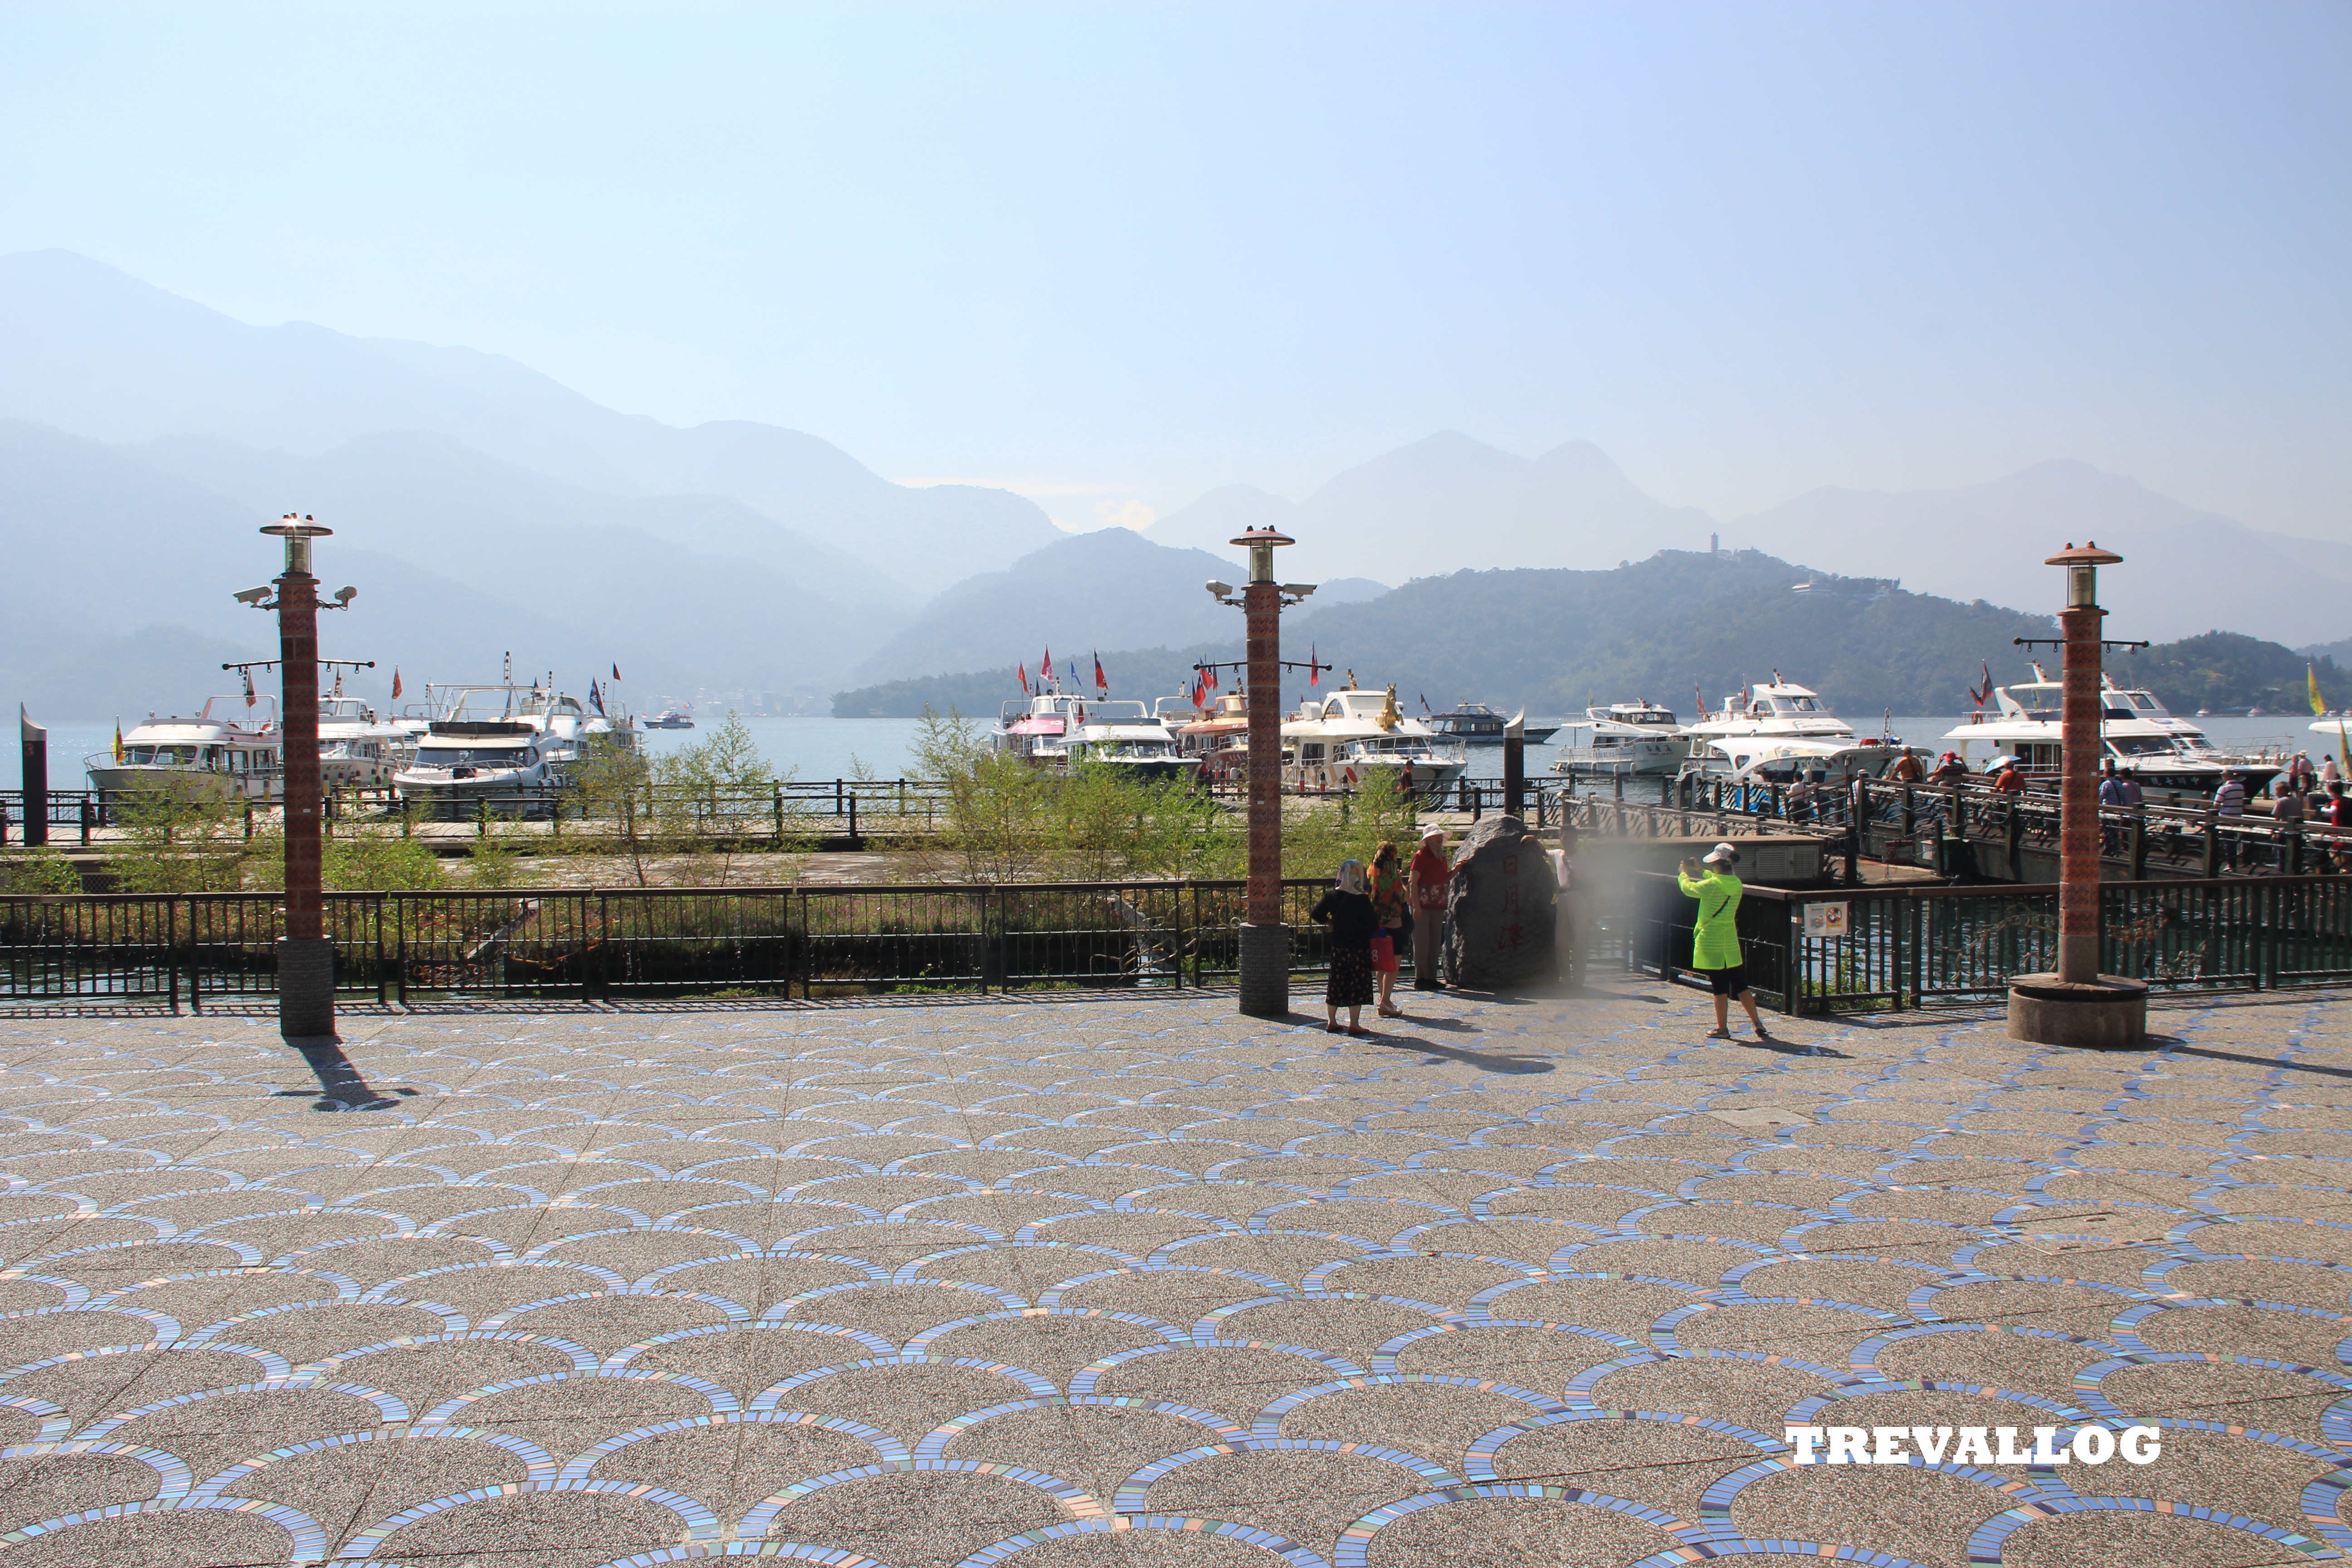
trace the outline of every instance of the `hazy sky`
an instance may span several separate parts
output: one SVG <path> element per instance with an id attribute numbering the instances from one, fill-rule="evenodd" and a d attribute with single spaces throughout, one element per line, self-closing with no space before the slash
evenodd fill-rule
<path id="1" fill-rule="evenodd" d="M 508 353 L 614 406 L 677 422 L 751 416 L 824 435 L 892 478 L 979 478 L 1032 489 L 1064 521 L 1135 520 L 1236 479 L 1300 497 L 1339 468 L 1443 427 L 1528 453 L 1589 437 L 1654 494 L 1730 517 L 1823 483 L 1900 489 L 1977 481 L 2049 457 L 2080 457 L 2265 528 L 2351 538 L 2352 8 L 2344 5 L 0 5 L 0 250 L 64 246 L 257 323 L 293 320 Z"/>

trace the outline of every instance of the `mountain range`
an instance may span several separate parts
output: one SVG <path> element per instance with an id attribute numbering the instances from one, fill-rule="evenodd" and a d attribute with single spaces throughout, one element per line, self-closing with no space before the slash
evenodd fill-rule
<path id="1" fill-rule="evenodd" d="M 821 706 L 825 692 L 1007 668 L 1044 650 L 1181 650 L 1229 640 L 1233 615 L 1199 590 L 1205 577 L 1239 578 L 1235 533 L 1273 525 L 1299 541 L 1280 558 L 1285 578 L 1324 584 L 1305 621 L 1389 605 L 1381 584 L 1500 573 L 1591 573 L 1722 542 L 1983 606 L 2055 605 L 2059 584 L 2038 563 L 2061 544 L 2094 537 L 2127 558 L 2101 579 L 2112 636 L 2165 640 L 2221 627 L 2297 644 L 2332 643 L 2352 630 L 2352 546 L 2267 533 L 2075 462 L 2048 462 L 1981 485 L 1900 494 L 1824 489 L 1727 523 L 1647 495 L 1591 442 L 1572 441 L 1529 458 L 1444 431 L 1349 468 L 1299 502 L 1241 484 L 1214 489 L 1142 531 L 1066 535 L 1031 500 L 1000 489 L 894 484 L 814 435 L 736 420 L 681 428 L 606 408 L 514 361 L 467 349 L 354 336 L 310 324 L 251 326 L 68 252 L 0 257 L 0 543 L 12 565 L 0 592 L 14 636 L 0 646 L 0 691 L 60 717 L 133 710 L 203 696 L 222 660 L 268 650 L 268 627 L 226 595 L 271 571 L 272 553 L 250 529 L 291 508 L 335 527 L 321 570 L 362 590 L 351 616 L 329 621 L 330 647 L 437 680 L 488 679 L 506 654 L 573 689 L 617 663 L 642 700 L 716 689 Z M 1427 637 L 1413 622 L 1342 619 L 1350 641 L 1361 626 L 1382 658 Z M 1459 695 L 1535 688 L 1539 670 L 1475 681 Z M 1565 598 L 1528 615 L 1591 617 L 1597 606 Z M 88 595 L 68 611 L 57 584 L 70 579 Z"/>

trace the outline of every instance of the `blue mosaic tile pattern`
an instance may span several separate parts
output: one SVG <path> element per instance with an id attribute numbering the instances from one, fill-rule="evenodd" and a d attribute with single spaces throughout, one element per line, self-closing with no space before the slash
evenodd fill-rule
<path id="1" fill-rule="evenodd" d="M 2352 1012 L 2327 995 L 2179 1005 L 2159 1012 L 2160 1049 L 2107 1056 L 2019 1047 L 1975 1014 L 1790 1022 L 1781 1046 L 1706 1041 L 1704 998 L 1632 983 L 1577 999 L 1415 998 L 1414 1018 L 1371 1041 L 1235 1017 L 1228 998 L 1191 995 L 728 1010 L 367 1016 L 346 1019 L 348 1066 L 318 1077 L 257 1018 L 0 1020 L 0 1566 L 349 1563 L 433 1568 L 597 1568 L 745 1556 L 848 1568 L 1665 1564 L 1806 1556 L 1868 1565 L 2291 1563 L 2352 1552 Z M 2161 1430 L 2156 1462 L 1797 1466 L 1787 1425 Z"/>

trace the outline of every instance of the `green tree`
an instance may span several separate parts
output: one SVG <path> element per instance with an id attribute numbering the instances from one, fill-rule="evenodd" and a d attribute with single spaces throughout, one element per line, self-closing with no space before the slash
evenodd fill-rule
<path id="1" fill-rule="evenodd" d="M 109 808 L 125 834 L 110 856 L 110 867 L 121 891 L 162 894 L 237 889 L 244 886 L 248 864 L 260 858 L 270 839 L 259 838 L 249 844 L 245 837 L 244 805 L 205 779 L 171 777 L 123 795 Z"/>

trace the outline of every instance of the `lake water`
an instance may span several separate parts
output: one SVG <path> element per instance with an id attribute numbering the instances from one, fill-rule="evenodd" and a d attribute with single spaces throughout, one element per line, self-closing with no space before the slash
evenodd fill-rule
<path id="1" fill-rule="evenodd" d="M 897 778 L 906 772 L 920 721 L 902 718 L 857 719 L 751 717 L 742 721 L 768 762 L 806 782 L 853 776 L 860 764 L 880 778 Z M 2306 716 L 2282 714 L 2255 719 L 2217 717 L 2200 721 L 2218 744 L 2230 748 L 2290 742 L 2316 757 L 2336 747 L 2332 731 L 2325 736 L 2308 731 Z M 49 726 L 49 786 L 54 789 L 85 789 L 84 756 L 110 747 L 112 721 L 58 721 Z M 1933 755 L 1944 749 L 1940 737 L 1964 721 L 1960 717 L 1896 716 L 1892 722 L 1895 734 Z M 683 731 L 645 731 L 647 752 L 661 755 L 695 743 L 709 734 L 709 721 L 703 729 Z M 1503 770 L 1501 746 L 1470 747 L 1470 777 L 1500 778 Z M 1530 746 L 1526 765 L 1530 775 L 1549 773 L 1557 753 L 1551 745 Z M 14 786 L 17 771 L 11 761 L 0 763 L 0 779 Z"/>

